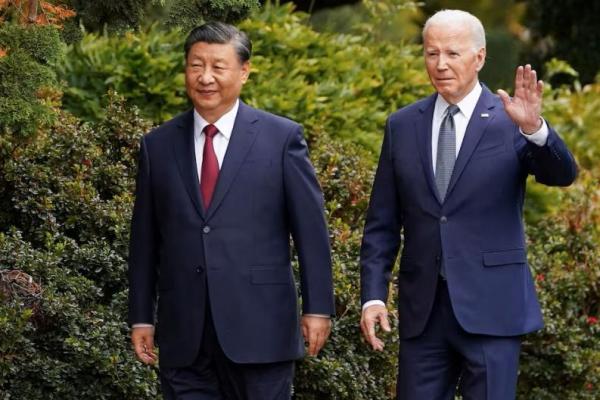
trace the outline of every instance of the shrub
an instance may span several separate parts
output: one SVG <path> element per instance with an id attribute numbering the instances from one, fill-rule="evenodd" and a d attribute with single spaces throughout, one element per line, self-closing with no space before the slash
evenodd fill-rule
<path id="1" fill-rule="evenodd" d="M 308 14 L 292 13 L 290 4 L 282 7 L 265 6 L 264 11 L 239 26 L 249 34 L 253 42 L 252 75 L 243 92 L 243 98 L 250 104 L 302 122 L 308 136 L 326 133 L 333 137 L 360 143 L 376 153 L 379 149 L 380 135 L 387 115 L 398 108 L 414 101 L 431 91 L 417 46 L 373 42 L 368 34 L 350 35 L 317 33 L 308 26 Z M 177 31 L 166 33 L 155 26 L 136 35 L 128 34 L 124 38 L 87 35 L 80 44 L 69 48 L 66 61 L 59 75 L 69 83 L 65 91 L 65 106 L 76 115 L 89 121 L 101 117 L 102 103 L 97 101 L 112 87 L 131 103 L 138 106 L 145 117 L 158 124 L 188 107 L 183 82 L 183 59 L 181 52 L 185 34 Z"/>
<path id="2" fill-rule="evenodd" d="M 60 66 L 59 75 L 67 84 L 63 101 L 66 108 L 77 116 L 89 121 L 96 121 L 102 118 L 107 102 L 105 95 L 110 88 L 126 98 L 129 104 L 139 106 L 144 117 L 157 123 L 167 120 L 187 107 L 188 103 L 185 92 L 183 71 L 184 63 L 182 35 L 179 31 L 166 32 L 159 30 L 158 25 L 153 25 L 148 28 L 135 34 L 129 32 L 123 36 L 110 36 L 106 34 L 86 34 L 80 42 L 69 46 L 65 63 Z"/>
<path id="3" fill-rule="evenodd" d="M 565 194 L 565 198 L 561 205 L 563 212 L 528 227 L 530 264 L 533 270 L 546 324 L 545 328 L 536 334 L 526 336 L 523 349 L 519 387 L 519 398 L 538 400 L 580 399 L 598 399 L 600 395 L 600 279 L 600 193 L 598 189 L 598 177 L 594 178 L 589 172 L 583 171 L 574 187 Z"/>

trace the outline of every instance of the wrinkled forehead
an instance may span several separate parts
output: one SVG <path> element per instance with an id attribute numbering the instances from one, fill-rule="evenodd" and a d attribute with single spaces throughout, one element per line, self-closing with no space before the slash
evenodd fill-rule
<path id="1" fill-rule="evenodd" d="M 453 23 L 435 24 L 430 25 L 423 33 L 423 44 L 424 48 L 432 46 L 437 47 L 441 46 L 448 47 L 473 47 L 475 44 L 474 35 L 470 27 L 466 24 L 462 24 L 454 21 Z"/>

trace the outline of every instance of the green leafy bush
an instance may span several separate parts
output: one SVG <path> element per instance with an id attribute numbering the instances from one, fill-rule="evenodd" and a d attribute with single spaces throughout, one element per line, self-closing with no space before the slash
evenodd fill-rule
<path id="1" fill-rule="evenodd" d="M 158 25 L 153 25 L 137 34 L 129 33 L 122 36 L 110 36 L 106 34 L 86 34 L 80 42 L 69 46 L 65 63 L 59 67 L 59 77 L 67 82 L 63 101 L 66 108 L 76 115 L 86 120 L 100 120 L 103 116 L 103 110 L 107 103 L 105 95 L 110 88 L 125 97 L 130 104 L 140 107 L 144 117 L 157 123 L 167 120 L 187 107 L 188 102 L 185 94 L 183 69 L 184 65 L 182 34 L 178 31 L 167 32 L 159 30 Z"/>
<path id="2" fill-rule="evenodd" d="M 318 33 L 310 28 L 307 14 L 292 13 L 292 5 L 282 7 L 266 6 L 264 11 L 239 26 L 252 38 L 254 51 L 251 79 L 244 89 L 243 98 L 252 105 L 303 122 L 309 136 L 324 133 L 366 145 L 375 154 L 379 149 L 380 134 L 386 117 L 389 113 L 432 92 L 423 67 L 419 47 L 411 45 L 374 42 L 369 34 L 353 35 Z M 92 35 L 86 35 L 81 44 L 70 47 L 67 58 L 60 75 L 69 84 L 65 91 L 65 106 L 76 115 L 88 120 L 101 117 L 102 104 L 98 101 L 110 87 L 123 95 L 130 103 L 138 106 L 145 117 L 158 124 L 189 106 L 183 86 L 183 63 L 182 48 L 185 34 L 177 31 L 167 33 L 154 26 L 136 35 L 130 34 L 123 38 Z"/>
<path id="3" fill-rule="evenodd" d="M 534 273 L 546 324 L 545 328 L 536 334 L 526 336 L 523 349 L 519 387 L 519 398 L 541 400 L 584 399 L 600 399 L 600 247 L 600 193 L 598 189 L 598 178 L 584 170 L 575 186 L 565 193 L 565 198 L 561 205 L 563 211 L 558 215 L 545 219 L 538 224 L 529 226 L 529 259 Z"/>
<path id="4" fill-rule="evenodd" d="M 111 95 L 106 119 L 93 127 L 63 113 L 59 114 L 56 123 L 35 141 L 24 146 L 3 163 L 0 183 L 6 194 L 0 200 L 0 272 L 24 271 L 42 288 L 41 298 L 34 300 L 35 307 L 28 307 L 22 298 L 11 295 L 16 285 L 0 286 L 0 399 L 129 399 L 133 400 L 157 398 L 156 372 L 134 361 L 128 341 L 129 329 L 125 321 L 127 298 L 126 264 L 128 231 L 138 143 L 141 136 L 150 127 L 133 112 L 126 111 L 119 100 Z"/>

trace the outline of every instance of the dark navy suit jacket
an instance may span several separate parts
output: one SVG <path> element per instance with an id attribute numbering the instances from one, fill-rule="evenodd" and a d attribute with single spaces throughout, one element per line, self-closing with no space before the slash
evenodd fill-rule
<path id="1" fill-rule="evenodd" d="M 228 358 L 239 363 L 262 363 L 296 359 L 303 355 L 303 340 L 299 329 L 298 296 L 291 265 L 290 234 L 298 252 L 303 313 L 334 314 L 330 249 L 323 207 L 323 196 L 309 160 L 301 127 L 292 121 L 252 108 L 241 102 L 209 210 L 204 210 L 200 194 L 194 150 L 193 114 L 191 110 L 172 119 L 144 137 L 141 144 L 135 203 L 133 212 L 129 266 L 129 323 L 154 323 L 157 313 L 157 336 L 161 366 L 176 367 L 190 365 L 198 354 L 204 323 L 207 299 L 210 305 L 215 328 L 220 344 Z"/>
<path id="2" fill-rule="evenodd" d="M 453 172 L 445 201 L 441 202 L 436 189 L 432 165 L 431 126 L 436 94 L 400 110 L 389 117 L 368 211 L 361 252 L 361 295 L 363 302 L 374 299 L 387 300 L 391 272 L 403 237 L 398 280 L 400 332 L 402 338 L 414 337 L 422 333 L 432 308 L 441 262 L 445 263 L 445 270 L 450 298 L 457 319 L 466 332 L 504 336 L 519 335 L 539 329 L 544 325 L 527 259 L 522 210 L 527 176 L 532 173 L 538 182 L 548 185 L 564 186 L 572 183 L 576 176 L 576 165 L 572 156 L 555 131 L 550 126 L 547 144 L 541 147 L 527 141 L 507 115 L 500 99 L 484 87 L 468 125 Z"/>

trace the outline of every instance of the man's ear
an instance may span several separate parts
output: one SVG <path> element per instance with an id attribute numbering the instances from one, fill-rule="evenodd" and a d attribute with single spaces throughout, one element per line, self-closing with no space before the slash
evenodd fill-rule
<path id="1" fill-rule="evenodd" d="M 247 61 L 242 64 L 242 83 L 245 84 L 248 79 L 250 73 L 251 67 L 250 61 Z"/>
<path id="2" fill-rule="evenodd" d="M 486 53 L 486 48 L 484 47 L 479 49 L 476 55 L 477 66 L 476 68 L 477 72 L 481 71 L 485 63 Z"/>

